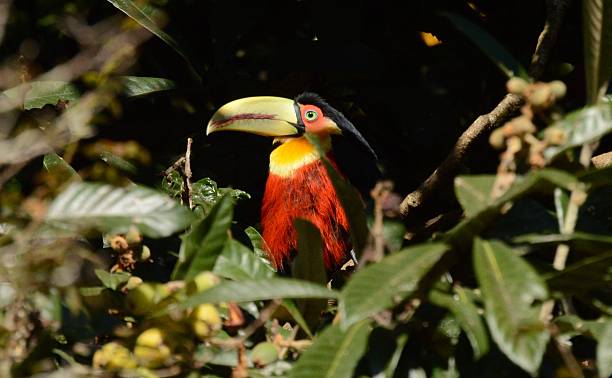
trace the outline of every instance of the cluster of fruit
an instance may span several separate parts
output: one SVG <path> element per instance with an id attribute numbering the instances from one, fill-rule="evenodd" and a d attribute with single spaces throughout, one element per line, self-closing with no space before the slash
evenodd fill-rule
<path id="1" fill-rule="evenodd" d="M 181 281 L 170 282 L 165 284 L 144 282 L 136 277 L 130 277 L 124 288 L 128 290 L 124 300 L 128 313 L 142 320 L 141 324 L 136 328 L 132 322 L 122 329 L 116 330 L 117 340 L 108 342 L 95 352 L 92 366 L 110 371 L 117 371 L 138 369 L 140 375 L 144 375 L 150 369 L 156 369 L 175 365 L 189 359 L 196 348 L 197 343 L 203 342 L 216 335 L 222 328 L 228 313 L 226 304 L 217 305 L 206 303 L 191 308 L 183 309 L 179 308 L 173 309 L 174 305 L 187 296 L 209 289 L 220 281 L 212 272 L 202 272 L 192 280 L 185 283 Z"/>

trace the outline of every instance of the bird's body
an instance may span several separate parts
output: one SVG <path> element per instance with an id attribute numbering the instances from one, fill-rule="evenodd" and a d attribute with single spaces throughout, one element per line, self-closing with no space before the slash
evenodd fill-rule
<path id="1" fill-rule="evenodd" d="M 275 149 L 270 156 L 270 170 L 264 194 L 261 216 L 263 237 L 266 242 L 274 264 L 278 268 L 285 266 L 297 249 L 297 236 L 293 223 L 296 218 L 308 220 L 319 229 L 323 243 L 323 258 L 326 268 L 330 271 L 335 270 L 345 262 L 351 249 L 348 220 L 319 154 L 314 146 L 304 137 L 299 137 L 288 140 Z M 324 144 L 330 161 L 334 164 L 330 151 L 331 143 L 328 137 Z"/>
<path id="2" fill-rule="evenodd" d="M 369 154 L 375 159 L 374 153 L 363 137 L 345 117 L 315 94 L 305 93 L 292 100 L 276 97 L 252 97 L 233 101 L 220 108 L 213 116 L 207 127 L 207 133 L 225 130 L 241 131 L 274 137 L 279 146 L 273 150 L 270 156 L 269 176 L 266 183 L 261 214 L 261 224 L 270 259 L 277 269 L 284 270 L 297 251 L 297 233 L 294 226 L 294 219 L 299 218 L 309 221 L 317 227 L 321 235 L 323 261 L 328 271 L 333 272 L 351 257 L 351 246 L 348 220 L 329 176 L 319 151 L 303 134 L 307 133 L 317 137 L 324 153 L 333 166 L 339 171 L 332 154 L 332 135 L 343 135 L 366 147 Z"/>

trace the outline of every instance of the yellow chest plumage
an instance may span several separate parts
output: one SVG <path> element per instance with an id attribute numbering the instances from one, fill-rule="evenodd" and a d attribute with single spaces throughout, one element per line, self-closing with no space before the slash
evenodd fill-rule
<path id="1" fill-rule="evenodd" d="M 297 138 L 291 138 L 284 142 L 271 153 L 270 158 L 270 173 L 283 177 L 290 177 L 298 169 L 303 166 L 314 162 L 322 158 L 315 146 L 310 143 L 305 137 L 299 137 Z M 328 137 L 322 140 L 321 143 L 325 152 L 331 150 L 331 139 Z"/>

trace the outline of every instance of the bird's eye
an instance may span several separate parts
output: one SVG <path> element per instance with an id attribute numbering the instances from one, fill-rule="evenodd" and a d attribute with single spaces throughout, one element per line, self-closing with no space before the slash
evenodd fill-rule
<path id="1" fill-rule="evenodd" d="M 309 121 L 313 121 L 317 119 L 318 117 L 318 115 L 316 111 L 312 110 L 307 110 L 304 114 L 306 120 Z"/>

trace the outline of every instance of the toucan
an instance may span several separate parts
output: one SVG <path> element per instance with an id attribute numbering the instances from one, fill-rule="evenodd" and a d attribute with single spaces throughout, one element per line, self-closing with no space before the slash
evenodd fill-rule
<path id="1" fill-rule="evenodd" d="M 362 135 L 342 113 L 332 107 L 319 95 L 305 92 L 292 99 L 269 96 L 261 96 L 238 99 L 225 104 L 214 113 L 207 126 L 206 134 L 223 131 L 240 131 L 274 138 L 272 143 L 277 147 L 270 153 L 269 172 L 262 201 L 261 218 L 262 234 L 270 260 L 277 270 L 284 271 L 288 269 L 293 258 L 297 252 L 297 233 L 294 227 L 294 219 L 301 218 L 310 221 L 319 229 L 321 235 L 323 260 L 328 273 L 336 271 L 353 256 L 347 217 L 324 165 L 320 151 L 324 152 L 334 168 L 346 177 L 344 168 L 350 165 L 361 172 L 356 175 L 358 179 L 366 175 L 365 167 L 356 166 L 359 161 L 376 161 L 376 154 Z M 338 160 L 332 150 L 332 144 L 336 145 L 336 140 L 332 141 L 332 136 L 349 141 L 354 146 L 361 146 L 357 149 L 362 156 L 342 162 L 346 166 L 339 166 Z M 316 135 L 322 148 L 317 149 L 304 134 Z"/>

